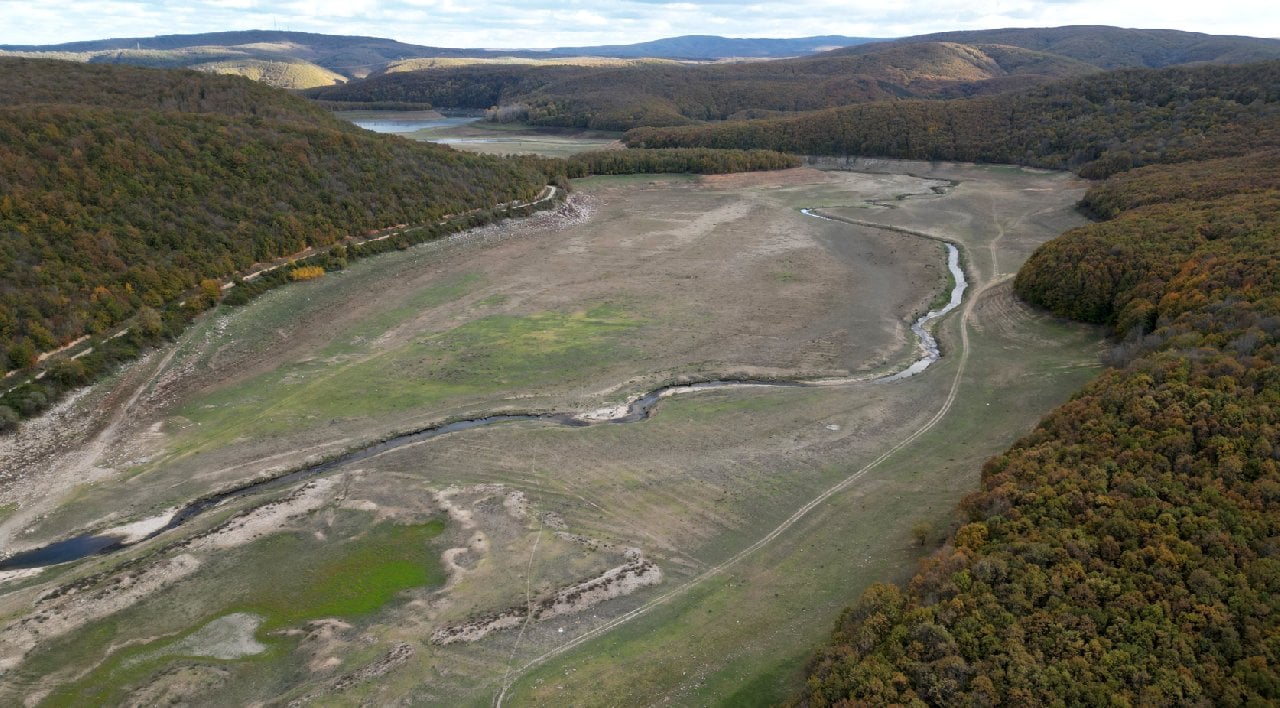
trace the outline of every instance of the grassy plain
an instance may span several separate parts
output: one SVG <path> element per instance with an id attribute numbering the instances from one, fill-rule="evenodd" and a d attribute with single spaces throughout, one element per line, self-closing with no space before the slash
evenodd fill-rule
<path id="1" fill-rule="evenodd" d="M 119 377 L 120 391 L 140 391 L 122 422 L 97 441 L 37 464 L 89 454 L 93 478 L 32 516 L 0 517 L 0 529 L 25 545 L 143 517 L 215 489 L 391 433 L 458 416 L 517 410 L 586 411 L 683 377 L 873 375 L 903 365 L 915 355 L 907 327 L 948 282 L 939 244 L 899 232 L 803 216 L 798 208 L 948 237 L 964 247 L 973 300 L 940 326 L 945 358 L 921 375 L 899 382 L 809 388 L 729 389 L 667 399 L 645 423 L 569 428 L 529 423 L 465 431 L 340 468 L 310 488 L 241 499 L 197 522 L 116 556 L 0 585 L 0 643 L 15 669 L 0 679 L 0 696 L 42 696 L 31 687 L 63 686 L 49 700 L 320 700 L 326 703 L 491 703 L 501 692 L 511 704 L 764 703 L 791 692 L 803 661 L 843 607 L 873 581 L 901 579 L 930 548 L 913 542 L 910 528 L 923 520 L 942 538 L 957 499 L 976 485 L 979 466 L 1095 373 L 1097 333 L 1034 314 L 1012 298 L 1006 278 L 1034 246 L 1079 221 L 1070 209 L 1083 187 L 1069 176 L 952 165 L 862 163 L 863 174 L 803 170 L 694 179 L 653 177 L 585 180 L 565 211 L 354 264 L 348 271 L 269 293 L 251 305 L 209 316 L 171 351 Z M 163 651 L 231 615 L 263 618 L 250 635 L 268 649 L 228 660 Z M 583 589 L 562 611 L 532 621 L 520 614 L 557 592 L 640 560 L 657 564 L 663 578 L 600 598 Z M 473 642 L 432 643 L 440 628 L 482 623 L 505 612 L 516 618 Z M 37 598 L 74 581 L 82 602 Z M 837 483 L 853 481 L 793 522 L 793 514 Z M 367 578 L 369 593 L 346 591 L 351 577 Z"/>

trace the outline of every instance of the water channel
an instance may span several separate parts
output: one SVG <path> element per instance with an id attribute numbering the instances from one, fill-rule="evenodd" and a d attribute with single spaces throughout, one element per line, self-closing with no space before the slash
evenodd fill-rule
<path id="1" fill-rule="evenodd" d="M 416 444 L 451 433 L 506 423 L 534 421 L 569 427 L 640 422 L 652 416 L 661 400 L 671 396 L 717 389 L 751 387 L 804 387 L 841 385 L 851 383 L 889 383 L 919 374 L 942 357 L 939 345 L 929 329 L 930 324 L 953 311 L 961 304 L 967 283 L 956 246 L 946 242 L 948 268 L 954 282 L 947 305 L 927 313 L 916 320 L 911 327 L 916 336 L 920 357 L 903 370 L 871 379 L 806 379 L 784 380 L 719 379 L 690 383 L 669 385 L 633 397 L 624 404 L 583 413 L 513 413 L 488 415 L 441 424 L 402 434 L 352 450 L 271 479 L 249 482 L 241 486 L 208 495 L 184 505 L 161 527 L 138 541 L 146 540 L 173 529 L 226 502 L 249 495 L 284 488 L 351 463 L 367 459 L 404 446 Z M 45 567 L 109 553 L 134 544 L 117 535 L 87 533 L 13 555 L 0 561 L 0 571 Z M 802 213 L 813 218 L 835 221 L 803 208 Z"/>

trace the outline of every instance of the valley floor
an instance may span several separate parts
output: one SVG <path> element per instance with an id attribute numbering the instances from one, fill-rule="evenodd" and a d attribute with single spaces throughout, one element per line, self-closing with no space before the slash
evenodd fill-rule
<path id="1" fill-rule="evenodd" d="M 606 407 L 670 382 L 719 377 L 862 377 L 862 383 L 816 388 L 723 389 L 664 400 L 653 418 L 636 424 L 567 428 L 526 421 L 455 433 L 343 466 L 300 485 L 233 499 L 181 527 L 113 554 L 46 569 L 0 574 L 0 700 L 61 704 L 175 700 L 200 704 L 258 701 L 570 704 L 769 702 L 794 690 L 802 663 L 845 605 L 873 581 L 903 579 L 948 527 L 957 499 L 976 486 L 979 467 L 1094 374 L 1099 333 L 1033 313 L 1012 297 L 1008 279 L 1034 247 L 1081 221 L 1072 209 L 1084 185 L 1068 175 L 1010 168 L 861 161 L 846 171 L 799 170 L 702 178 L 653 176 L 583 180 L 563 209 L 355 264 L 347 271 L 269 293 L 245 308 L 215 311 L 178 341 L 0 443 L 0 549 L 16 551 L 82 532 L 160 518 L 190 500 L 400 432 L 447 420 L 503 412 L 581 412 Z M 965 306 L 938 327 L 945 358 L 919 376 L 890 383 L 873 381 L 916 357 L 908 325 L 948 287 L 943 246 L 914 232 L 957 243 L 971 283 Z M 911 537 L 920 523 L 932 527 L 922 548 Z M 807 218 L 805 206 L 833 220 Z"/>

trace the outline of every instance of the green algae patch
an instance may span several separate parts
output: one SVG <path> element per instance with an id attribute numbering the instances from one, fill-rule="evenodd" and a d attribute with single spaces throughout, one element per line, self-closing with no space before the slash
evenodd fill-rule
<path id="1" fill-rule="evenodd" d="M 316 619 L 334 618 L 357 622 L 371 618 L 405 591 L 442 585 L 446 578 L 434 541 L 447 527 L 442 518 L 415 525 L 383 523 L 359 531 L 369 519 L 363 512 L 341 520 L 336 532 L 357 531 L 354 537 L 344 541 L 326 541 L 309 532 L 278 533 L 227 553 L 188 583 L 176 586 L 150 602 L 85 628 L 68 642 L 75 655 L 85 658 L 110 651 L 111 646 L 127 642 L 143 618 L 160 619 L 181 629 L 164 637 L 130 646 L 111 654 L 86 676 L 50 694 L 40 704 L 46 706 L 108 705 L 117 703 L 161 674 L 189 668 L 227 672 L 235 679 L 258 682 L 292 674 L 296 669 L 291 651 L 297 639 L 278 633 Z M 232 658 L 218 648 L 206 647 L 201 632 L 228 618 L 253 618 L 255 630 L 240 639 L 242 643 L 262 646 Z M 49 668 L 68 657 L 55 648 L 29 664 L 27 670 Z"/>
<path id="2" fill-rule="evenodd" d="M 246 575 L 255 587 L 236 608 L 266 616 L 262 629 L 266 632 L 311 619 L 333 617 L 352 619 L 373 613 L 387 604 L 399 593 L 408 589 L 442 584 L 446 578 L 437 554 L 429 543 L 445 529 L 444 521 L 437 520 L 413 526 L 385 524 L 374 527 L 364 537 L 335 548 L 336 556 L 328 559 L 313 536 L 298 534 L 280 534 L 255 543 L 253 566 Z"/>

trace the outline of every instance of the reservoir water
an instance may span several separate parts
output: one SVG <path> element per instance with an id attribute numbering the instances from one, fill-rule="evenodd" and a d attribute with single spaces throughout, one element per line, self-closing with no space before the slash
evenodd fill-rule
<path id="1" fill-rule="evenodd" d="M 349 117 L 339 113 L 339 117 L 349 120 L 358 126 L 374 132 L 392 134 L 403 134 L 412 133 L 424 128 L 440 128 L 464 125 L 479 120 L 478 116 L 454 116 L 414 117 L 412 113 L 390 113 L 385 117 L 367 117 L 369 112 L 361 112 L 358 116 Z"/>

